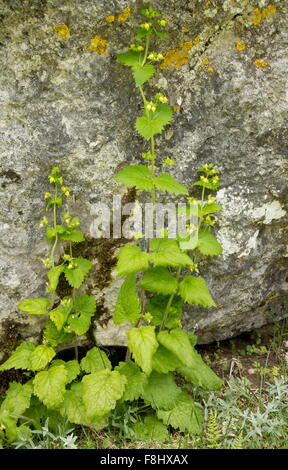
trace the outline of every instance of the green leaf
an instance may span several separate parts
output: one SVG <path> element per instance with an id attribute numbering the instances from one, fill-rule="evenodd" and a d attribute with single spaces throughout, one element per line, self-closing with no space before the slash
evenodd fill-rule
<path id="1" fill-rule="evenodd" d="M 50 206 L 55 205 L 57 207 L 61 208 L 62 206 L 62 195 L 61 195 L 57 197 L 52 197 L 48 202 L 46 206 L 46 211 Z"/>
<path id="2" fill-rule="evenodd" d="M 148 32 L 146 29 L 139 27 L 136 32 L 135 38 L 138 40 L 144 38 L 142 37 L 146 37 L 146 36 L 151 34 L 151 31 L 148 30 Z"/>
<path id="3" fill-rule="evenodd" d="M 106 368 L 95 373 L 87 375 L 82 379 L 83 389 L 83 401 L 89 418 L 93 418 L 96 416 L 102 416 L 115 408 L 117 400 L 121 398 L 123 394 L 127 380 L 125 376 L 120 375 L 117 371 L 111 371 Z"/>
<path id="4" fill-rule="evenodd" d="M 145 65 L 137 64 L 133 66 L 132 67 L 132 71 L 135 82 L 137 87 L 141 86 L 142 85 L 154 75 L 155 71 L 156 71 L 154 66 L 150 64 L 151 65 Z"/>
<path id="5" fill-rule="evenodd" d="M 34 387 L 34 394 L 50 409 L 54 409 L 60 406 L 63 401 L 65 392 L 65 386 L 68 379 L 68 375 L 66 369 L 63 365 L 59 365 L 61 366 L 52 367 L 47 371 L 38 372 L 34 379 L 33 383 Z"/>
<path id="6" fill-rule="evenodd" d="M 205 204 L 203 208 L 202 209 L 202 213 L 203 215 L 207 215 L 222 210 L 222 206 L 221 205 L 212 203 L 213 204 Z"/>
<path id="7" fill-rule="evenodd" d="M 127 244 L 123 247 L 122 247 L 119 253 L 118 258 L 116 269 L 118 277 L 121 277 L 128 274 L 139 271 L 148 269 L 149 266 L 148 261 L 148 253 L 142 252 L 140 248 L 136 245 Z"/>
<path id="8" fill-rule="evenodd" d="M 144 391 L 142 396 L 145 402 L 151 405 L 155 409 L 165 409 L 165 410 L 173 408 L 176 404 L 178 399 L 181 394 L 181 389 L 176 385 L 174 375 L 170 373 L 164 374 L 159 373 L 155 371 L 152 371 L 149 377 L 148 382 L 144 389 Z"/>
<path id="9" fill-rule="evenodd" d="M 173 116 L 171 107 L 167 104 L 158 104 L 155 112 L 153 113 L 150 112 L 148 116 L 146 115 L 146 111 L 144 111 L 144 114 L 136 120 L 135 128 L 138 132 L 144 139 L 148 140 L 154 135 L 162 132 L 165 126 L 171 121 Z"/>
<path id="10" fill-rule="evenodd" d="M 35 348 L 30 357 L 31 363 L 31 367 L 29 368 L 33 371 L 41 370 L 41 369 L 45 368 L 48 363 L 55 357 L 56 353 L 53 348 L 45 345 L 40 345 Z"/>
<path id="11" fill-rule="evenodd" d="M 171 371 L 175 371 L 175 370 L 183 365 L 179 360 L 172 352 L 165 348 L 161 345 L 160 344 L 157 350 L 152 359 L 152 364 L 153 370 L 154 370 L 162 374 L 165 374 Z"/>
<path id="12" fill-rule="evenodd" d="M 53 347 L 58 346 L 56 345 L 66 343 L 72 340 L 73 336 L 73 334 L 64 332 L 63 330 L 58 331 L 55 325 L 52 320 L 49 319 L 45 326 L 44 331 L 44 338 L 45 342 L 49 344 Z"/>
<path id="13" fill-rule="evenodd" d="M 25 341 L 20 344 L 8 359 L 8 360 L 0 366 L 0 370 L 8 370 L 13 368 L 16 369 L 30 369 L 31 365 L 31 353 L 35 350 L 36 346 L 34 344 Z"/>
<path id="14" fill-rule="evenodd" d="M 118 61 L 119 61 L 125 65 L 128 66 L 132 66 L 140 64 L 143 60 L 143 56 L 138 52 L 134 51 L 127 51 L 127 52 L 119 54 L 116 55 Z"/>
<path id="15" fill-rule="evenodd" d="M 217 190 L 219 188 L 220 184 L 219 182 L 214 183 L 213 184 L 211 180 L 207 182 L 205 182 L 198 180 L 200 181 L 194 182 L 192 186 L 198 186 L 206 188 L 212 190 Z"/>
<path id="16" fill-rule="evenodd" d="M 94 373 L 100 370 L 105 369 L 111 370 L 112 368 L 111 363 L 104 351 L 96 347 L 94 347 L 88 351 L 86 355 L 81 361 L 80 366 L 81 364 L 81 369 L 85 371 L 87 373 Z"/>
<path id="17" fill-rule="evenodd" d="M 122 399 L 125 401 L 133 401 L 138 399 L 143 393 L 144 387 L 147 383 L 147 377 L 139 368 L 134 362 L 129 360 L 124 362 L 120 362 L 118 366 L 114 368 L 117 371 L 122 375 L 123 375 L 127 378 L 127 382 L 124 393 Z"/>
<path id="18" fill-rule="evenodd" d="M 50 292 L 54 292 L 58 286 L 59 278 L 64 269 L 64 266 L 62 265 L 58 266 L 56 266 L 51 268 L 48 272 L 47 275 L 49 283 L 49 290 Z"/>
<path id="19" fill-rule="evenodd" d="M 153 179 L 153 181 L 156 187 L 161 190 L 176 194 L 183 194 L 188 195 L 189 193 L 186 187 L 181 184 L 168 174 L 161 173 L 158 177 Z"/>
<path id="20" fill-rule="evenodd" d="M 38 298 L 34 299 L 26 299 L 22 301 L 18 304 L 18 308 L 23 311 L 29 314 L 36 315 L 44 315 L 48 313 L 48 309 L 50 306 L 50 300 L 46 298 Z"/>
<path id="21" fill-rule="evenodd" d="M 156 326 L 160 326 L 162 324 L 164 313 L 166 310 L 169 299 L 169 296 L 158 295 L 154 295 L 150 300 L 146 307 L 146 312 L 149 312 L 153 316 L 151 323 Z M 165 328 L 173 328 L 179 326 L 180 320 L 182 316 L 182 308 L 183 302 L 181 298 L 177 296 L 174 296 L 168 312 L 165 324 Z"/>
<path id="22" fill-rule="evenodd" d="M 212 233 L 207 230 L 203 229 L 200 229 L 198 235 L 198 246 L 197 246 L 200 252 L 205 255 L 214 256 L 220 255 L 222 252 L 222 248 L 220 244 Z"/>
<path id="23" fill-rule="evenodd" d="M 114 315 L 114 324 L 120 324 L 125 321 L 127 321 L 133 324 L 137 323 L 140 317 L 141 309 L 140 302 L 138 296 L 136 284 L 136 274 L 132 273 L 127 276 L 120 289 L 117 300 Z"/>
<path id="24" fill-rule="evenodd" d="M 83 295 L 78 297 L 74 300 L 72 312 L 68 318 L 67 322 L 70 327 L 76 334 L 80 336 L 84 334 L 88 331 L 91 322 L 91 318 L 94 314 L 96 309 L 96 301 L 94 296 Z"/>
<path id="25" fill-rule="evenodd" d="M 190 343 L 189 338 L 186 332 L 179 328 L 175 328 L 169 331 L 160 331 L 157 336 L 158 342 L 170 351 L 185 365 L 192 367 L 193 365 L 193 349 Z"/>
<path id="26" fill-rule="evenodd" d="M 64 361 L 60 359 L 55 359 L 57 360 L 52 361 L 50 368 L 50 369 L 55 366 L 64 365 L 65 368 L 67 372 L 67 383 L 74 381 L 79 374 L 80 372 L 80 366 L 77 360 L 71 360 L 67 362 Z"/>
<path id="27" fill-rule="evenodd" d="M 50 312 L 50 319 L 52 320 L 56 327 L 59 332 L 63 327 L 67 320 L 70 313 L 71 313 L 73 306 L 72 300 L 68 299 L 70 298 L 65 298 L 65 300 L 69 300 L 71 301 L 66 304 L 61 303 L 58 307 Z"/>
<path id="28" fill-rule="evenodd" d="M 85 239 L 83 235 L 79 230 L 68 227 L 64 227 L 67 229 L 64 232 L 59 234 L 59 239 L 67 241 L 77 242 L 81 242 L 85 241 Z"/>
<path id="29" fill-rule="evenodd" d="M 189 304 L 193 304 L 197 306 L 200 305 L 206 307 L 215 307 L 217 306 L 211 296 L 205 281 L 204 279 L 198 277 L 187 275 L 179 284 L 179 293 L 185 302 Z"/>
<path id="30" fill-rule="evenodd" d="M 203 414 L 201 406 L 193 401 L 191 397 L 183 390 L 180 398 L 176 406 L 171 410 L 166 411 L 164 410 L 159 410 L 156 415 L 167 425 L 171 425 L 173 428 L 178 429 L 182 432 L 187 432 L 190 434 L 203 434 Z"/>
<path id="31" fill-rule="evenodd" d="M 66 265 L 64 271 L 66 279 L 71 286 L 75 288 L 79 288 L 82 284 L 86 275 L 87 275 L 90 270 L 92 266 L 92 262 L 86 259 L 82 258 L 76 258 L 72 261 L 77 264 L 77 267 L 70 269 Z"/>
<path id="32" fill-rule="evenodd" d="M 69 422 L 76 424 L 89 425 L 91 422 L 87 416 L 85 407 L 83 401 L 83 383 L 76 383 L 72 385 L 71 390 L 66 390 L 64 397 L 63 405 L 61 409 L 61 414 L 68 417 Z"/>
<path id="33" fill-rule="evenodd" d="M 177 287 L 177 280 L 166 268 L 162 267 L 154 267 L 156 268 L 151 268 L 146 271 L 143 276 L 141 283 L 141 287 L 147 291 L 156 292 L 160 294 L 168 295 L 176 293 Z"/>
<path id="34" fill-rule="evenodd" d="M 150 248 L 153 252 L 149 254 L 149 261 L 155 265 L 153 266 L 170 266 L 175 267 L 184 266 L 188 266 L 192 264 L 192 260 L 186 253 L 182 253 L 176 240 L 169 238 L 159 238 L 150 240 Z"/>
<path id="35" fill-rule="evenodd" d="M 210 367 L 209 368 L 200 355 L 194 350 L 193 353 L 193 367 L 188 367 L 182 365 L 176 369 L 186 380 L 191 382 L 196 385 L 209 390 L 218 390 L 222 388 L 223 384 L 223 380 L 218 377 Z"/>
<path id="36" fill-rule="evenodd" d="M 150 176 L 150 172 L 148 167 L 144 165 L 132 165 L 125 168 L 119 172 L 114 176 L 114 179 L 128 187 L 136 187 L 137 189 L 151 191 L 153 186 L 152 180 Z"/>
<path id="37" fill-rule="evenodd" d="M 142 326 L 138 328 L 133 328 L 126 333 L 128 338 L 128 346 L 136 363 L 138 364 L 147 375 L 149 375 L 152 369 L 152 358 L 158 347 L 158 343 L 156 339 L 155 330 L 155 326 Z"/>
<path id="38" fill-rule="evenodd" d="M 166 426 L 162 422 L 152 415 L 144 416 L 144 422 L 137 422 L 132 424 L 133 438 L 142 441 L 152 441 L 163 442 L 168 436 L 168 431 Z"/>
<path id="39" fill-rule="evenodd" d="M 55 238 L 58 232 L 56 228 L 52 227 L 47 227 L 46 230 L 46 238 L 49 245 L 52 241 L 54 237 Z"/>
<path id="40" fill-rule="evenodd" d="M 9 387 L 6 393 L 5 399 L 3 401 L 1 405 L 0 414 L 5 410 L 12 414 L 21 415 L 28 409 L 30 405 L 30 401 L 33 390 L 32 385 L 28 383 L 23 385 L 19 383 L 15 382 L 10 382 Z"/>

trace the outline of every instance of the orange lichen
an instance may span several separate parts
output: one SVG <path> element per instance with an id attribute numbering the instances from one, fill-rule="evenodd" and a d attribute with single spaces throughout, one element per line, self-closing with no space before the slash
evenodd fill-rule
<path id="1" fill-rule="evenodd" d="M 265 17 L 269 17 L 273 15 L 277 10 L 277 8 L 274 4 L 273 6 L 265 8 L 262 11 L 262 15 Z"/>
<path id="2" fill-rule="evenodd" d="M 174 112 L 180 112 L 181 111 L 181 107 L 179 106 L 174 106 L 173 109 Z"/>
<path id="3" fill-rule="evenodd" d="M 106 22 L 111 23 L 115 21 L 115 16 L 111 15 L 109 17 L 108 15 L 105 19 Z"/>
<path id="4" fill-rule="evenodd" d="M 262 61 L 260 59 L 256 59 L 254 62 L 254 64 L 255 64 L 257 68 L 264 68 L 268 66 L 269 65 L 268 62 Z"/>
<path id="5" fill-rule="evenodd" d="M 253 11 L 253 12 L 255 16 L 251 18 L 251 23 L 255 25 L 259 24 L 262 20 L 262 14 L 259 8 L 255 8 Z"/>
<path id="6" fill-rule="evenodd" d="M 185 41 L 187 42 L 183 42 L 182 41 L 181 46 L 184 50 L 188 52 L 189 51 L 191 50 L 192 46 L 192 42 L 190 41 Z"/>
<path id="7" fill-rule="evenodd" d="M 243 50 L 247 47 L 246 46 L 245 44 L 240 42 L 241 41 L 236 41 L 235 46 L 238 51 L 242 51 Z"/>
<path id="8" fill-rule="evenodd" d="M 188 33 L 191 31 L 188 29 L 184 28 L 180 30 L 182 31 L 180 32 L 184 33 Z"/>
<path id="9" fill-rule="evenodd" d="M 166 53 L 164 57 L 164 59 L 160 66 L 161 69 L 166 69 L 170 67 L 178 68 L 182 65 L 186 64 L 188 61 L 188 51 L 184 49 L 182 51 L 178 48 L 174 48 Z"/>
<path id="10" fill-rule="evenodd" d="M 201 40 L 199 36 L 196 36 L 193 40 L 193 42 L 192 40 L 193 45 L 199 44 Z"/>
<path id="11" fill-rule="evenodd" d="M 125 22 L 130 16 L 130 8 L 125 8 L 122 13 L 119 14 L 117 19 L 119 23 L 120 22 Z"/>
<path id="12" fill-rule="evenodd" d="M 66 24 L 61 24 L 53 27 L 54 31 L 56 31 L 59 39 L 68 39 L 70 36 L 70 31 Z"/>
<path id="13" fill-rule="evenodd" d="M 107 40 L 103 39 L 100 35 L 97 35 L 90 40 L 91 44 L 87 47 L 90 51 L 94 51 L 101 55 L 105 53 L 106 52 Z"/>

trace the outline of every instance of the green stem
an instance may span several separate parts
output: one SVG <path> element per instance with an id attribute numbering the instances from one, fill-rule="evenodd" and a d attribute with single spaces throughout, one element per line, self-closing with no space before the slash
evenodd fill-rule
<path id="1" fill-rule="evenodd" d="M 55 257 L 55 252 L 58 242 L 58 234 L 56 231 L 55 240 L 50 254 L 50 258 L 52 261 L 52 265 L 53 267 L 55 266 L 54 255 Z M 56 230 L 57 222 L 57 207 L 55 203 L 53 205 L 53 225 Z M 51 294 L 51 307 L 52 309 L 54 304 L 55 298 L 55 293 L 54 290 Z M 55 184 L 55 191 L 54 195 L 55 199 L 57 198 L 58 188 L 57 184 Z"/>
<path id="2" fill-rule="evenodd" d="M 177 288 L 176 292 L 172 294 L 171 294 L 169 299 L 164 313 L 162 322 L 160 327 L 160 331 L 164 329 L 168 316 L 169 311 L 174 298 L 177 292 L 178 288 Z M 177 271 L 176 278 L 177 284 L 178 284 L 181 273 L 182 267 L 179 267 Z"/>
<path id="3" fill-rule="evenodd" d="M 147 58 L 149 46 L 150 35 L 148 34 L 146 37 L 146 42 L 144 56 L 142 63 L 142 67 L 145 63 Z"/>
<path id="4" fill-rule="evenodd" d="M 205 193 L 205 188 L 203 185 L 202 189 L 201 202 L 201 217 L 199 219 L 198 226 L 198 230 L 199 230 L 203 220 L 202 210 L 204 203 L 203 205 L 204 201 Z"/>

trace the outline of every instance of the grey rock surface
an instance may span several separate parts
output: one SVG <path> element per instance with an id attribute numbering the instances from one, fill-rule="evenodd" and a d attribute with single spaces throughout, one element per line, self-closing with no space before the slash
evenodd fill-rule
<path id="1" fill-rule="evenodd" d="M 196 168 L 212 160 L 221 171 L 222 186 L 217 199 L 224 209 L 218 217 L 215 232 L 224 249 L 222 256 L 200 262 L 200 273 L 205 277 L 219 308 L 215 309 L 190 308 L 185 315 L 185 327 L 199 334 L 199 341 L 203 343 L 229 337 L 287 316 L 287 238 L 287 113 L 288 109 L 287 72 L 287 1 L 233 0 L 217 1 L 159 0 L 154 3 L 169 21 L 169 35 L 160 45 L 164 53 L 174 48 L 185 59 L 181 65 L 159 70 L 146 88 L 147 92 L 165 91 L 177 110 L 174 120 L 164 134 L 156 139 L 156 145 L 161 151 L 160 157 L 171 157 L 177 161 L 170 174 L 188 186 L 194 181 Z M 138 19 L 136 11 L 141 2 L 118 0 L 0 0 L 1 25 L 0 32 L 1 73 L 0 100 L 1 104 L 0 127 L 1 136 L 0 175 L 1 252 L 0 335 L 3 350 L 21 338 L 39 340 L 42 326 L 41 319 L 20 314 L 16 304 L 23 298 L 45 296 L 45 271 L 41 261 L 47 254 L 44 235 L 38 224 L 43 215 L 43 193 L 49 189 L 47 176 L 52 166 L 59 166 L 74 195 L 69 210 L 80 217 L 82 228 L 89 235 L 92 205 L 100 201 L 110 203 L 113 195 L 127 192 L 111 178 L 119 169 L 132 162 L 140 162 L 144 144 L 134 129 L 134 122 L 139 113 L 141 101 L 128 70 L 116 62 L 114 53 L 123 51 L 130 44 Z M 87 242 L 78 246 L 79 253 L 93 260 L 94 268 L 88 280 L 87 290 L 97 296 L 98 318 L 95 323 L 96 339 L 103 344 L 124 344 L 124 330 L 115 329 L 110 320 L 120 283 L 113 274 L 116 253 L 122 242 L 93 240 L 87 235 Z M 100 34 L 107 42 L 107 50 L 103 55 L 89 50 L 90 38 Z M 124 22 L 106 23 L 105 16 L 118 14 L 126 7 L 131 7 L 131 17 Z M 72 33 L 68 39 L 59 39 L 52 27 L 65 23 Z M 236 41 L 247 46 L 238 51 Z"/>

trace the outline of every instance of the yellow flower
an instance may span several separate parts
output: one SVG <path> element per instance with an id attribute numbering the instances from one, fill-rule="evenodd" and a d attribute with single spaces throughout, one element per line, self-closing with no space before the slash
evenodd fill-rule
<path id="1" fill-rule="evenodd" d="M 101 35 L 97 35 L 90 40 L 91 44 L 88 47 L 89 50 L 99 52 L 97 53 L 101 55 L 104 54 L 106 51 L 107 41 L 99 36 Z"/>
<path id="2" fill-rule="evenodd" d="M 162 161 L 168 166 L 171 166 L 175 164 L 175 160 L 173 159 L 167 158 Z"/>
<path id="3" fill-rule="evenodd" d="M 118 22 L 125 22 L 130 16 L 130 8 L 125 8 L 122 13 L 118 15 L 118 19 L 117 17 Z"/>
<path id="4" fill-rule="evenodd" d="M 254 64 L 255 64 L 257 68 L 264 68 L 268 66 L 269 65 L 268 62 L 262 61 L 260 59 L 256 59 L 254 62 Z"/>
<path id="5" fill-rule="evenodd" d="M 105 19 L 106 22 L 111 23 L 115 21 L 115 16 L 111 15 L 109 17 L 108 15 Z"/>
<path id="6" fill-rule="evenodd" d="M 61 24 L 53 27 L 54 31 L 56 31 L 59 39 L 68 39 L 70 36 L 70 31 L 66 24 Z"/>
<path id="7" fill-rule="evenodd" d="M 242 51 L 243 50 L 247 47 L 246 46 L 245 44 L 240 42 L 241 41 L 236 41 L 235 46 L 238 51 Z"/>

